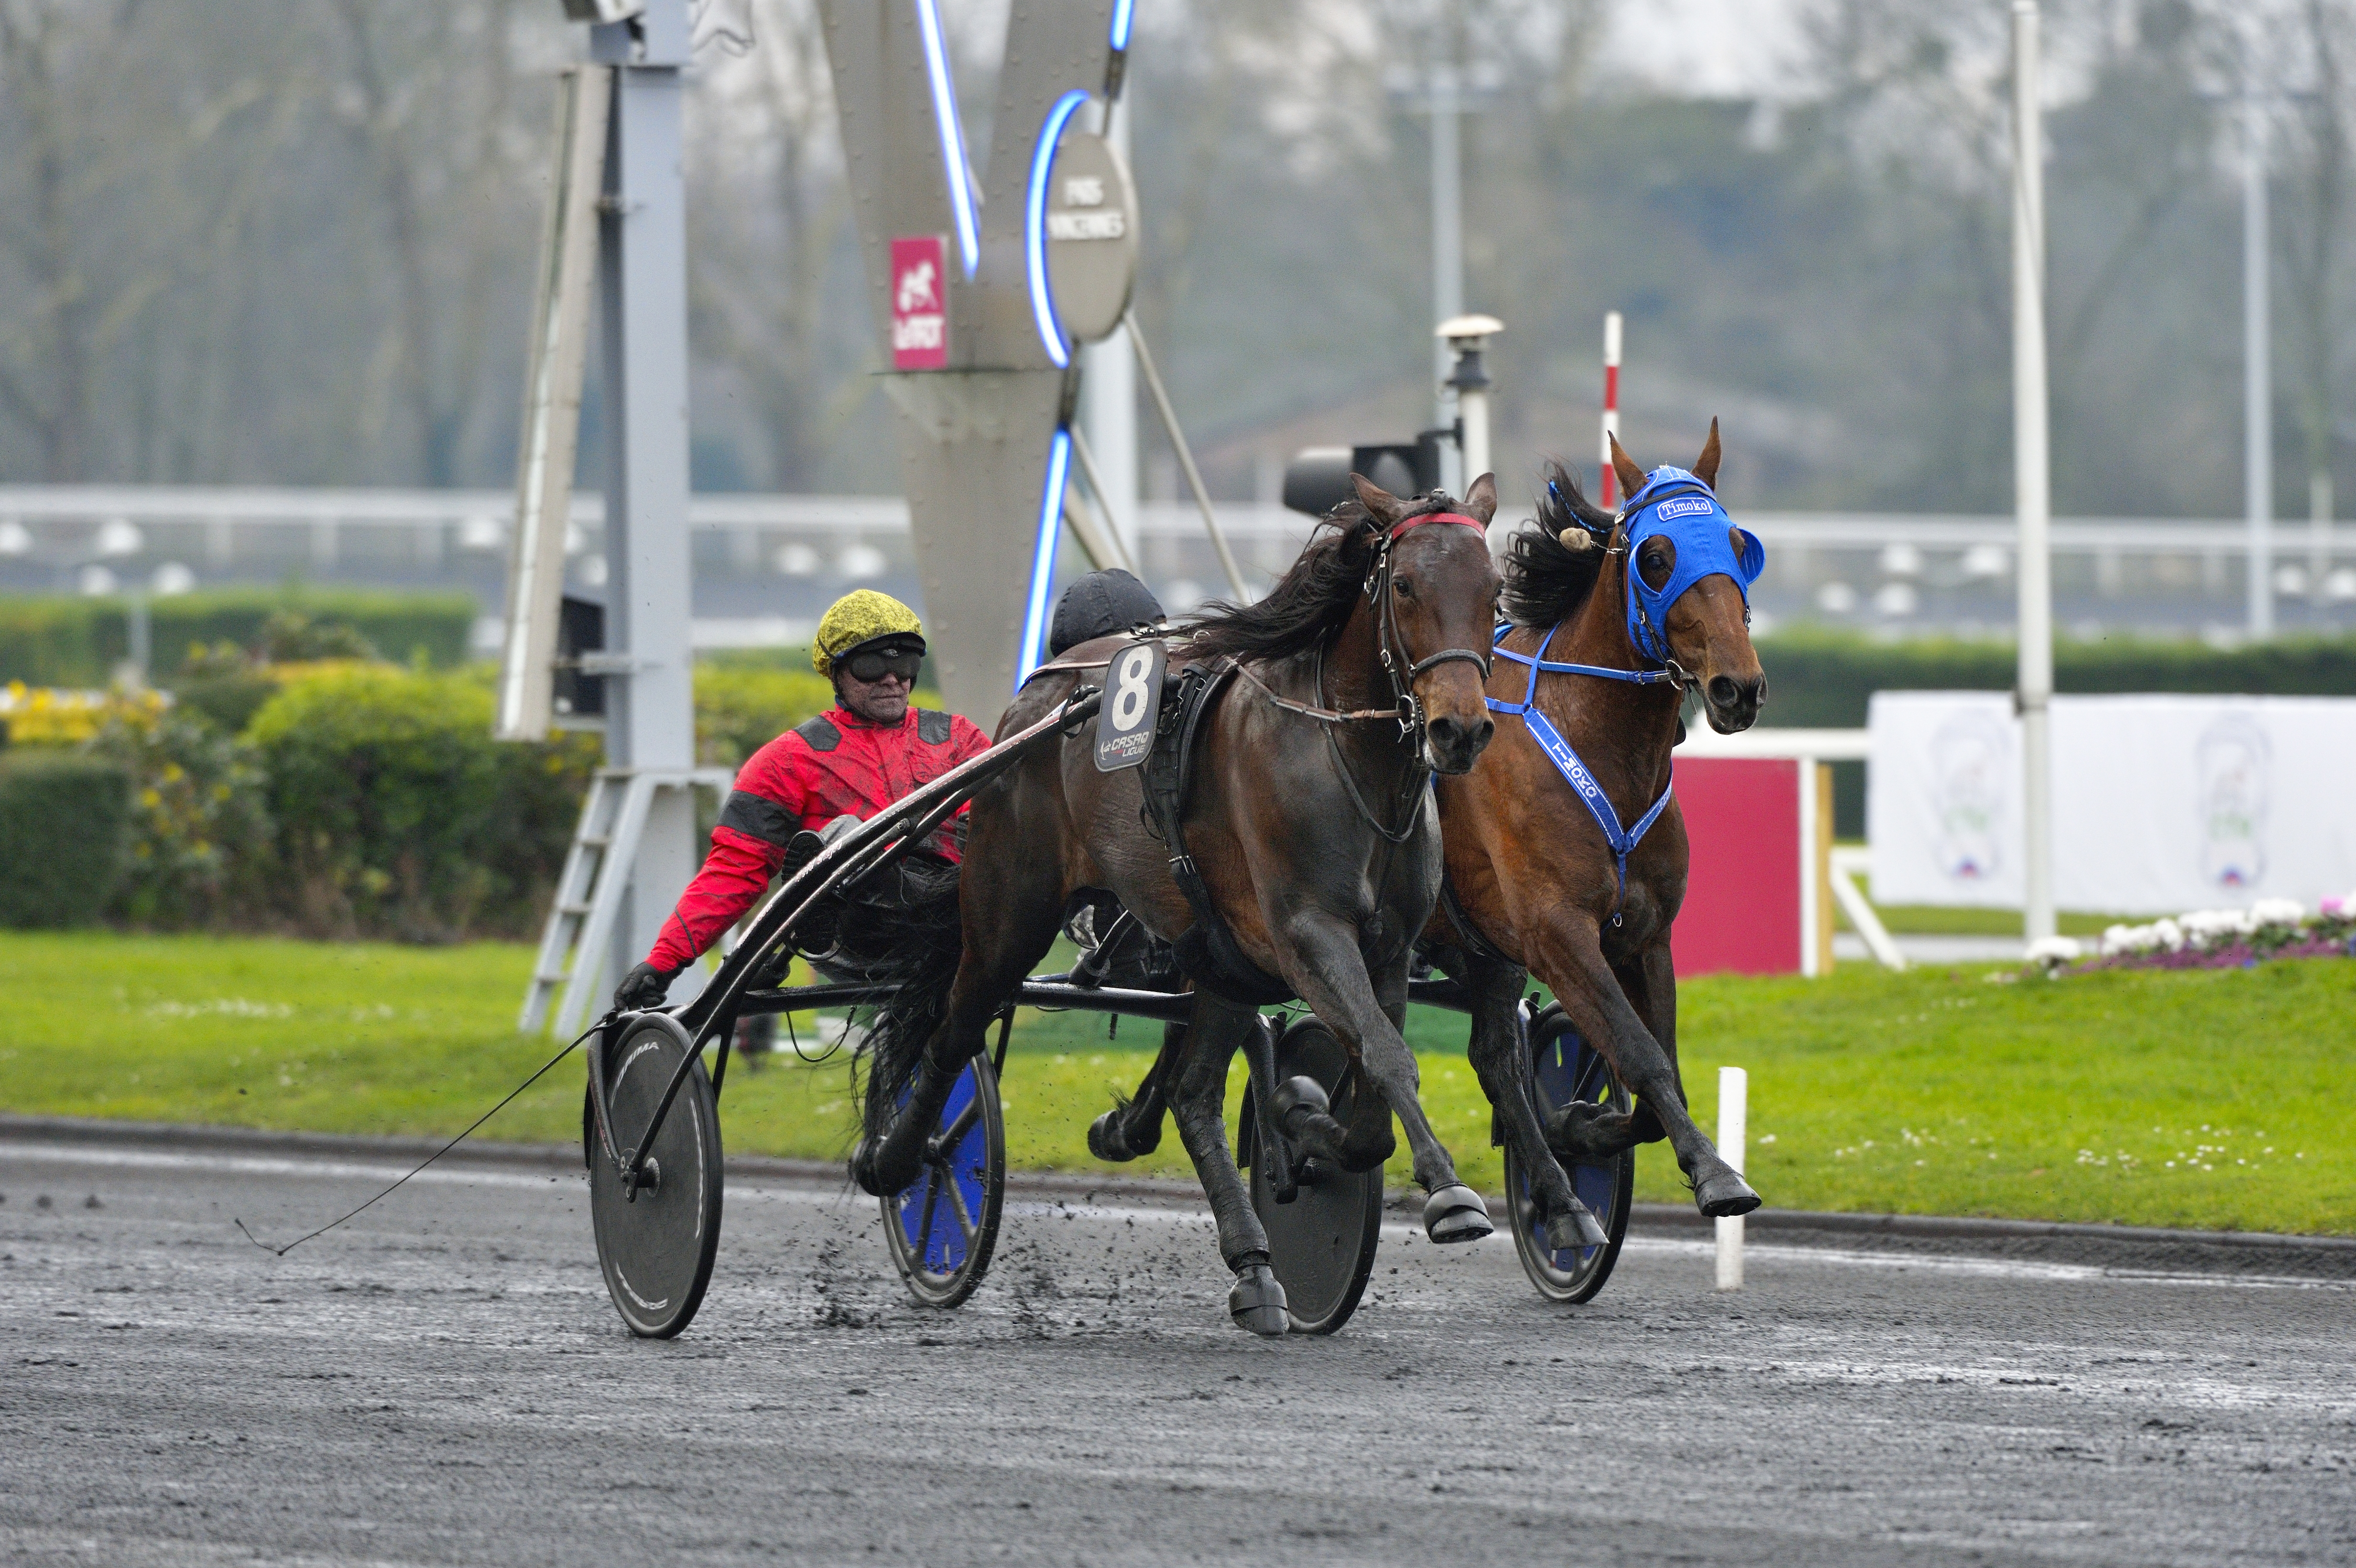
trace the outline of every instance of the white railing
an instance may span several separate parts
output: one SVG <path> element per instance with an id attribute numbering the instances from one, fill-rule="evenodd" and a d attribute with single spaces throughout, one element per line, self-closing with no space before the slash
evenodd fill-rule
<path id="1" fill-rule="evenodd" d="M 512 497 L 509 491 L 92 485 L 0 486 L 0 584 L 82 569 L 89 587 L 105 582 L 107 563 L 208 580 L 301 570 L 325 576 L 478 577 L 502 569 Z M 1945 618 L 2008 619 L 2015 523 L 2007 516 L 1757 511 L 1740 518 L 1770 545 L 1769 571 L 1759 591 L 1773 612 L 1902 624 L 1917 615 L 1918 592 L 1937 595 Z M 744 583 L 764 577 L 862 581 L 913 569 L 905 504 L 896 496 L 705 493 L 690 504 L 698 562 Z M 2059 587 L 2087 613 L 2102 600 L 2204 602 L 2209 614 L 2238 607 L 2248 539 L 2239 519 L 2057 517 L 2051 530 Z M 2273 534 L 2271 568 L 2278 594 L 2308 601 L 2326 623 L 2356 612 L 2356 524 L 2314 525 L 2285 519 Z M 1148 578 L 1181 598 L 1218 579 L 1198 512 L 1188 503 L 1155 500 L 1140 507 L 1141 545 Z M 1217 509 L 1248 569 L 1268 578 L 1288 564 L 1312 522 L 1272 503 L 1231 503 Z M 603 528 L 602 497 L 574 495 L 567 553 L 594 558 Z"/>
<path id="2" fill-rule="evenodd" d="M 114 518 L 140 525 L 225 526 L 262 529 L 334 528 L 429 529 L 487 524 L 504 531 L 513 510 L 512 492 L 498 490 L 241 486 L 0 485 L 0 523 L 93 529 Z M 1942 551 L 2012 544 L 2016 526 L 2009 516 L 1749 511 L 1740 519 L 1772 545 L 1845 550 L 1879 549 L 1893 542 Z M 899 496 L 710 493 L 692 497 L 690 521 L 700 528 L 878 536 L 906 532 L 909 520 Z M 2247 533 L 2241 519 L 2057 517 L 2051 528 L 2059 553 L 2243 554 Z M 1264 539 L 1291 539 L 1306 534 L 1310 519 L 1271 503 L 1234 502 L 1217 506 L 1223 526 L 1231 532 Z M 2284 518 L 2273 537 L 2276 556 L 2299 559 L 2319 549 L 2335 557 L 2356 557 L 2356 523 L 2335 523 L 2327 528 Z M 1191 503 L 1150 500 L 1140 507 L 1140 532 L 1150 538 L 1194 538 L 1202 532 L 1200 516 Z M 585 529 L 603 525 L 603 497 L 590 491 L 574 495 L 571 521 Z"/>

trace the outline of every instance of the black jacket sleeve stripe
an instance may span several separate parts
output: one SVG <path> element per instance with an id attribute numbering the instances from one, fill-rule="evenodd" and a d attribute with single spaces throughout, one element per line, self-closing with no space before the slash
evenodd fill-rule
<path id="1" fill-rule="evenodd" d="M 800 827 L 799 820 L 779 803 L 738 788 L 729 794 L 719 819 L 721 825 L 779 847 L 787 846 Z"/>

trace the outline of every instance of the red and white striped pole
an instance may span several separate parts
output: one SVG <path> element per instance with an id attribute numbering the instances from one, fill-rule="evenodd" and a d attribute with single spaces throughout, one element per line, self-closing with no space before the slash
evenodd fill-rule
<path id="1" fill-rule="evenodd" d="M 1612 443 L 1619 430 L 1619 400 L 1622 336 L 1622 316 L 1619 311 L 1607 312 L 1604 327 L 1604 388 L 1600 451 L 1600 504 L 1608 509 L 1617 506 L 1617 477 L 1612 460 Z"/>

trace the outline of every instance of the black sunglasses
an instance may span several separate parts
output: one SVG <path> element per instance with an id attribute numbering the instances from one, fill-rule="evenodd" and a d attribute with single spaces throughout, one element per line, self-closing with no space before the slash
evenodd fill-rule
<path id="1" fill-rule="evenodd" d="M 888 674 L 898 676 L 913 687 L 921 669 L 925 655 L 921 649 L 901 648 L 862 651 L 850 656 L 841 667 L 853 678 L 866 684 L 879 681 Z"/>

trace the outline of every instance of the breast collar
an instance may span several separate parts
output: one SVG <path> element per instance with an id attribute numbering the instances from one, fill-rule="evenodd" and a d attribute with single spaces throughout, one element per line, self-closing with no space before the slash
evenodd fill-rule
<path id="1" fill-rule="evenodd" d="M 1528 731 L 1594 818 L 1615 859 L 1617 880 L 1611 923 L 1622 925 L 1628 860 L 1643 837 L 1661 815 L 1671 799 L 1673 781 L 1630 830 L 1623 828 L 1614 807 L 1597 779 L 1537 703 L 1537 682 L 1541 672 L 1575 674 L 1639 685 L 1680 684 L 1671 669 L 1633 670 L 1545 659 L 1544 656 L 1560 624 L 1548 629 L 1534 656 L 1523 656 L 1502 646 L 1514 627 L 1508 622 L 1496 626 L 1493 651 L 1496 656 L 1529 667 L 1530 674 L 1524 699 L 1518 705 L 1489 697 L 1487 706 L 1492 711 L 1520 717 Z"/>

